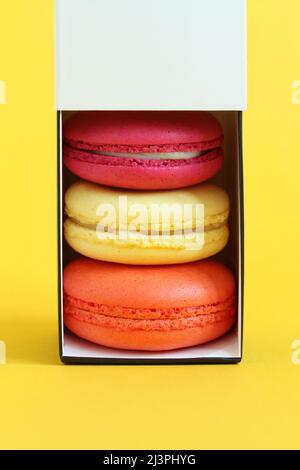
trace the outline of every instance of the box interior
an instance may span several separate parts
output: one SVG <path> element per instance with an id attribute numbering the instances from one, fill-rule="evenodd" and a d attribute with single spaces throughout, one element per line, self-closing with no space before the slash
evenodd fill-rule
<path id="1" fill-rule="evenodd" d="M 61 357 L 64 362 L 110 362 L 114 363 L 121 362 L 143 363 L 152 362 L 222 362 L 226 360 L 236 362 L 241 359 L 242 327 L 242 305 L 243 301 L 242 284 L 242 215 L 242 200 L 241 137 L 241 129 L 239 117 L 240 112 L 234 111 L 226 111 L 212 112 L 221 123 L 224 133 L 224 149 L 225 157 L 222 169 L 210 182 L 214 182 L 224 188 L 229 194 L 231 205 L 231 210 L 229 222 L 230 228 L 230 238 L 229 242 L 223 251 L 214 257 L 226 264 L 235 273 L 238 290 L 238 320 L 236 326 L 226 335 L 221 338 L 206 344 L 172 351 L 160 352 L 152 352 L 130 351 L 113 349 L 91 343 L 75 336 L 64 327 L 63 320 L 63 279 L 62 275 L 64 266 L 78 255 L 72 250 L 64 240 L 63 233 L 64 207 L 63 201 L 66 189 L 78 178 L 66 169 L 62 162 L 62 123 L 72 113 L 67 111 L 58 111 L 59 194 L 59 236 L 60 258 L 59 262 L 60 318 L 60 335 Z"/>

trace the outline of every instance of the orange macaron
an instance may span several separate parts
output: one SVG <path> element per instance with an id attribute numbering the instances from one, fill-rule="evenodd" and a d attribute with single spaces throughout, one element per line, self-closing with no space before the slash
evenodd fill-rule
<path id="1" fill-rule="evenodd" d="M 222 336 L 234 325 L 236 318 L 236 288 L 233 274 L 225 265 L 213 260 L 204 260 L 192 263 L 177 265 L 145 266 L 127 265 L 103 262 L 81 257 L 67 265 L 64 271 L 64 324 L 75 334 L 85 339 L 108 347 L 133 350 L 158 351 L 169 350 L 202 344 Z"/>

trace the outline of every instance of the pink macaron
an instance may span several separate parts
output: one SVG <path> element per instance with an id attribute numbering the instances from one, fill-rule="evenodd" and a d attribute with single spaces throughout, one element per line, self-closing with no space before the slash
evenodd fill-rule
<path id="1" fill-rule="evenodd" d="M 105 185 L 133 189 L 149 190 L 170 189 L 190 186 L 204 181 L 215 175 L 221 168 L 223 157 L 223 151 L 221 147 L 223 140 L 223 134 L 222 129 L 217 119 L 207 112 L 181 111 L 83 111 L 73 115 L 63 124 L 63 144 L 64 163 L 74 174 L 86 180 Z"/>

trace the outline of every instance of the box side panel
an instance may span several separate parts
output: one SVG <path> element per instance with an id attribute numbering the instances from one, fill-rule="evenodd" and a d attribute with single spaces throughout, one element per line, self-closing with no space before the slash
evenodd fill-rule
<path id="1" fill-rule="evenodd" d="M 62 113 L 57 111 L 57 167 L 58 189 L 57 205 L 58 217 L 58 311 L 59 315 L 58 317 L 59 339 L 59 349 L 60 357 L 62 360 L 64 353 L 64 335 L 63 312 L 63 288 L 62 284 L 63 280 L 63 191 L 62 150 Z"/>
<path id="2" fill-rule="evenodd" d="M 245 259 L 244 250 L 244 189 L 243 166 L 243 119 L 242 112 L 239 112 L 238 116 L 239 120 L 238 122 L 239 130 L 239 157 L 238 161 L 239 177 L 239 261 L 239 306 L 239 328 L 240 348 L 239 355 L 242 359 L 243 351 L 243 337 L 244 315 L 244 263 Z"/>
<path id="3" fill-rule="evenodd" d="M 132 110 L 137 109 L 152 110 L 243 110 L 246 106 L 246 0 L 163 0 L 56 0 L 56 107 L 62 110 Z"/>

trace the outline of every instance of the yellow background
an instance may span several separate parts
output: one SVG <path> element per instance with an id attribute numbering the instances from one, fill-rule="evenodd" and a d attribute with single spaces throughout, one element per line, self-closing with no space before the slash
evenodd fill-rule
<path id="1" fill-rule="evenodd" d="M 62 366 L 58 360 L 57 329 L 56 189 L 56 117 L 54 106 L 54 8 L 53 0 L 2 0 L 0 15 L 0 79 L 6 81 L 7 103 L 0 106 L 1 201 L 0 262 L 0 338 L 7 343 L 7 364 L 0 367 L 0 448 L 206 448 L 299 448 L 300 407 L 299 403 L 300 367 L 291 363 L 291 342 L 300 337 L 300 252 L 299 183 L 300 161 L 300 107 L 291 103 L 292 82 L 300 78 L 300 0 L 248 0 L 248 26 L 249 106 L 244 118 L 245 222 L 246 228 L 244 361 L 238 366 Z"/>

